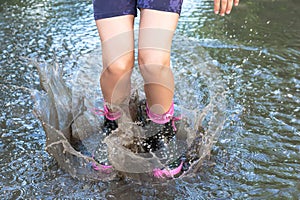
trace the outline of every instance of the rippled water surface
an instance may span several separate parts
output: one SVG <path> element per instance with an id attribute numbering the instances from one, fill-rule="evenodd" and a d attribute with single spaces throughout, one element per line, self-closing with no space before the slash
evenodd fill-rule
<path id="1" fill-rule="evenodd" d="M 226 90 L 225 114 L 226 120 L 221 133 L 212 149 L 211 160 L 192 176 L 161 184 L 142 183 L 132 180 L 85 182 L 74 179 L 58 167 L 56 162 L 45 150 L 45 134 L 39 122 L 33 115 L 33 102 L 31 95 L 33 90 L 41 90 L 36 66 L 27 60 L 34 59 L 48 63 L 54 62 L 64 67 L 64 80 L 71 85 L 73 72 L 81 67 L 78 61 L 90 54 L 97 52 L 100 44 L 93 18 L 91 1 L 76 1 L 37 1 L 33 0 L 15 1 L 2 0 L 0 10 L 0 35 L 1 39 L 0 58 L 0 104 L 1 108 L 0 121 L 1 128 L 0 153 L 0 198 L 5 199 L 28 198 L 96 198 L 119 199 L 256 199 L 300 199 L 300 71 L 300 24 L 298 14 L 300 4 L 299 0 L 266 0 L 256 1 L 244 0 L 229 16 L 222 18 L 212 13 L 212 1 L 207 0 L 199 1 L 186 0 L 175 38 L 185 38 L 181 47 L 178 39 L 174 43 L 173 63 L 176 67 L 175 75 L 185 80 L 177 88 L 189 88 L 186 93 L 180 90 L 177 94 L 188 94 L 191 109 L 202 109 L 200 102 L 205 102 L 205 87 L 196 88 L 204 81 L 195 67 L 186 67 L 181 70 L 177 63 L 189 65 L 201 61 L 206 56 L 213 59 L 213 63 L 217 66 L 219 79 L 223 82 Z"/>

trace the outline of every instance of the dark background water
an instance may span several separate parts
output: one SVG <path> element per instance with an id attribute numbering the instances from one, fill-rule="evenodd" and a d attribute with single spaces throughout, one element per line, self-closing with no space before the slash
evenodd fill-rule
<path id="1" fill-rule="evenodd" d="M 193 177 L 188 177 L 160 185 L 142 184 L 132 181 L 119 181 L 90 183 L 72 179 L 68 174 L 60 170 L 56 163 L 45 151 L 45 135 L 39 123 L 32 114 L 33 102 L 30 96 L 32 89 L 39 89 L 39 80 L 36 68 L 28 61 L 28 57 L 49 62 L 54 60 L 64 67 L 66 81 L 70 79 L 80 57 L 95 51 L 99 46 L 99 40 L 93 18 L 91 1 L 81 0 L 77 1 L 69 0 L 52 1 L 40 0 L 8 1 L 1 0 L 0 29 L 1 46 L 0 51 L 0 102 L 1 110 L 0 117 L 1 135 L 0 146 L 0 196 L 4 199 L 29 198 L 96 198 L 119 199 L 250 199 L 300 199 L 300 65 L 300 27 L 299 16 L 300 2 L 296 0 L 281 0 L 241 1 L 240 6 L 232 11 L 231 15 L 223 18 L 213 14 L 213 2 L 208 0 L 198 1 L 186 0 L 176 34 L 192 38 L 204 48 L 216 62 L 228 89 L 227 120 L 218 141 L 212 150 L 211 160 L 215 162 L 215 166 L 206 166 Z"/>

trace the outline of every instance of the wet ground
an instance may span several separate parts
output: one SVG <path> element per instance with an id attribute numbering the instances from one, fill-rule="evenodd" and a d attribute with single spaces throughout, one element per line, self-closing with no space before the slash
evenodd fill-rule
<path id="1" fill-rule="evenodd" d="M 99 40 L 92 16 L 92 6 L 90 1 L 58 1 L 54 2 L 29 0 L 27 1 L 1 1 L 0 28 L 1 41 L 0 62 L 1 113 L 0 117 L 1 133 L 0 150 L 1 154 L 0 173 L 1 178 L 0 193 L 2 199 L 33 198 L 96 198 L 119 199 L 268 199 L 299 199 L 300 187 L 300 105 L 300 83 L 299 70 L 300 47 L 299 43 L 300 22 L 297 14 L 300 6 L 297 0 L 286 0 L 241 1 L 239 8 L 233 10 L 231 15 L 224 18 L 214 15 L 212 11 L 212 1 L 186 1 L 176 34 L 180 38 L 185 37 L 184 44 L 190 44 L 191 48 L 174 44 L 174 55 L 182 55 L 171 58 L 179 70 L 177 63 L 199 63 L 206 54 L 217 67 L 218 76 L 224 83 L 226 90 L 225 114 L 226 120 L 221 133 L 212 149 L 211 162 L 216 164 L 203 166 L 200 172 L 168 183 L 159 184 L 143 183 L 131 180 L 86 182 L 73 179 L 70 175 L 59 168 L 56 162 L 45 150 L 45 134 L 39 122 L 32 113 L 33 103 L 31 96 L 33 90 L 40 90 L 37 68 L 27 59 L 35 59 L 49 63 L 55 62 L 64 67 L 64 79 L 69 85 L 74 71 L 80 68 L 79 62 L 83 57 L 96 52 L 99 47 Z M 190 87 L 194 93 L 186 95 L 196 106 L 191 108 L 200 110 L 203 92 L 196 89 L 201 79 L 196 67 L 190 67 L 182 71 L 178 70 L 175 74 L 189 76 L 178 87 Z"/>

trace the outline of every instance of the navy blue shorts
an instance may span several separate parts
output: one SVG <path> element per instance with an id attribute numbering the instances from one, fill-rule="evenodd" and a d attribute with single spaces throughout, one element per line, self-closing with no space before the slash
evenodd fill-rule
<path id="1" fill-rule="evenodd" d="M 183 0 L 93 0 L 94 14 L 94 16 L 95 20 L 113 17 L 125 15 L 132 15 L 136 16 L 137 14 L 137 8 L 140 9 L 150 9 L 169 12 L 172 12 L 180 14 Z"/>

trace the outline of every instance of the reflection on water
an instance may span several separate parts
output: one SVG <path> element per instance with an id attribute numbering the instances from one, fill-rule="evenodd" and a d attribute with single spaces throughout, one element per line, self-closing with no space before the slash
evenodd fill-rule
<path id="1" fill-rule="evenodd" d="M 298 14 L 299 0 L 275 0 L 252 1 L 246 0 L 226 18 L 215 16 L 212 11 L 212 1 L 185 1 L 183 13 L 178 26 L 177 35 L 189 37 L 199 49 L 179 49 L 173 54 L 184 56 L 173 59 L 173 63 L 190 63 L 187 57 L 197 59 L 203 48 L 216 62 L 220 75 L 226 86 L 226 121 L 218 141 L 213 148 L 211 160 L 215 165 L 206 165 L 193 177 L 187 177 L 162 185 L 143 184 L 129 180 L 107 182 L 87 183 L 75 180 L 58 168 L 55 161 L 44 151 L 46 138 L 41 126 L 32 114 L 33 103 L 28 89 L 40 89 L 37 69 L 23 58 L 35 58 L 52 62 L 55 54 L 57 63 L 64 66 L 64 78 L 68 83 L 74 69 L 78 69 L 78 59 L 96 50 L 99 41 L 92 17 L 92 7 L 89 1 L 37 1 L 31 0 L 15 1 L 1 1 L 0 28 L 1 43 L 0 62 L 1 113 L 0 117 L 1 133 L 0 149 L 1 153 L 0 172 L 1 179 L 0 188 L 2 198 L 32 197 L 41 198 L 60 196 L 73 197 L 124 198 L 129 195 L 136 200 L 142 197 L 165 198 L 255 198 L 264 199 L 274 197 L 286 199 L 299 199 L 300 139 L 299 92 L 300 88 L 299 67 L 299 35 L 300 27 Z M 202 78 L 197 79 L 200 74 L 194 73 L 184 66 L 178 66 L 178 74 L 184 69 L 186 84 L 195 91 L 200 81 L 202 90 L 197 93 L 185 93 L 200 109 L 204 109 L 196 100 L 207 101 L 203 97 L 206 93 Z"/>

